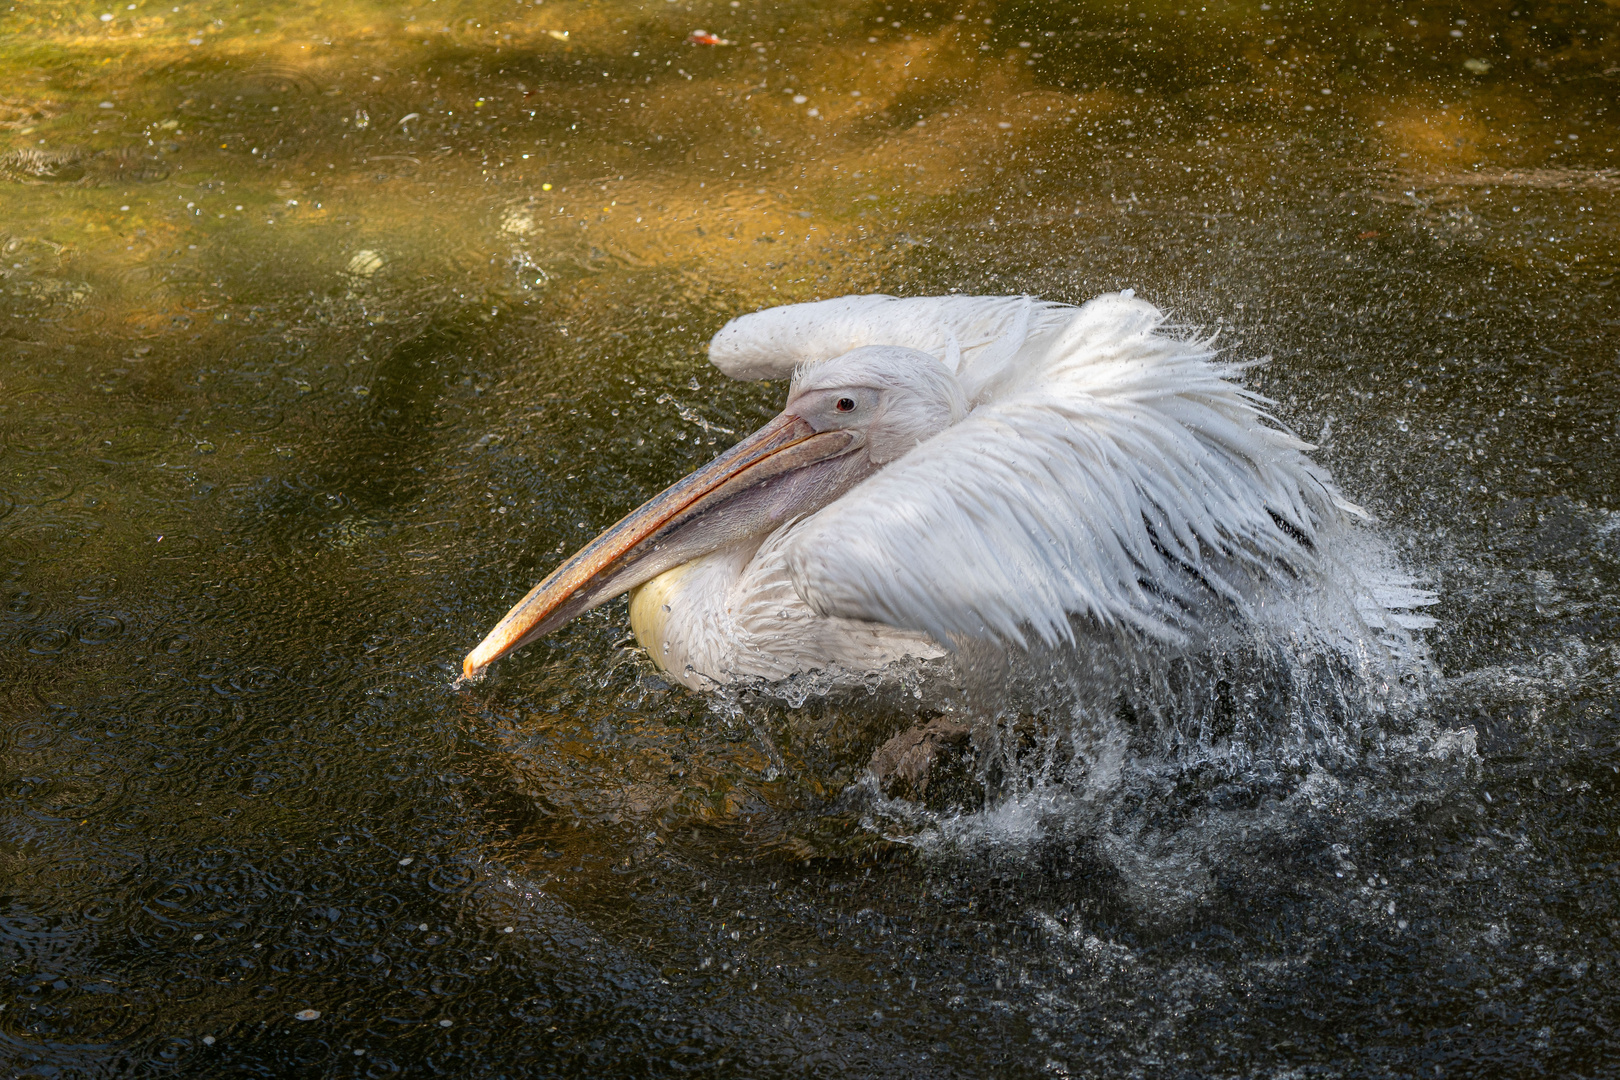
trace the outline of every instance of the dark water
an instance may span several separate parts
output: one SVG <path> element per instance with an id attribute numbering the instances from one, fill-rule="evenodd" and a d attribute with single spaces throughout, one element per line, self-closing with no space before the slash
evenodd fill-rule
<path id="1" fill-rule="evenodd" d="M 1620 1073 L 1620 812 L 1617 227 L 1616 8 L 1600 4 L 1453 5 L 655 4 L 224 4 L 17 4 L 0 15 L 0 1039 L 6 1075 L 1605 1076 Z M 919 715 L 907 694 L 699 696 L 668 685 L 627 640 L 623 604 L 602 609 L 468 689 L 455 686 L 460 658 L 518 595 L 599 527 L 774 413 L 782 387 L 728 385 L 705 364 L 706 339 L 734 313 L 847 292 L 1020 292 L 1073 301 L 1127 285 L 1269 366 L 1251 375 L 1440 599 L 1430 670 L 1394 694 L 1220 655 L 1179 694 L 1079 656 L 1032 659 L 1000 749 L 931 810 L 885 803 L 859 781 L 870 750 Z M 687 45 L 700 26 L 735 45 Z"/>

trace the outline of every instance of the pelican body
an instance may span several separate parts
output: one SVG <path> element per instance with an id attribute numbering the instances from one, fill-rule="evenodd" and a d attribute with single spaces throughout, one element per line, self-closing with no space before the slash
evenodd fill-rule
<path id="1" fill-rule="evenodd" d="M 1312 574 L 1323 532 L 1358 511 L 1304 453 L 1310 448 L 1270 419 L 1266 400 L 1236 384 L 1237 366 L 1219 361 L 1207 342 L 1164 333 L 1164 314 L 1127 290 L 1076 307 L 1024 297 L 848 297 L 767 309 L 732 320 L 711 340 L 710 359 L 725 375 L 741 379 L 792 379 L 781 415 L 603 532 L 527 594 L 464 660 L 466 675 L 627 591 L 633 632 L 655 662 L 688 687 L 703 688 L 747 678 L 778 679 L 806 671 L 865 674 L 905 657 L 927 658 L 965 639 L 994 639 L 1014 645 L 1071 641 L 1076 617 L 1173 641 L 1182 639 L 1211 600 L 1240 611 L 1260 588 Z"/>

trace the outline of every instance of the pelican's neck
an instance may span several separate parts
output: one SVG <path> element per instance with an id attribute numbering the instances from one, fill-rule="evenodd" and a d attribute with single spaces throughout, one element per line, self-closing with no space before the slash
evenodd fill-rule
<path id="1" fill-rule="evenodd" d="M 686 685 L 699 690 L 707 680 L 703 673 L 720 670 L 710 652 L 726 643 L 723 624 L 731 590 L 763 542 L 760 537 L 736 542 L 669 570 L 629 592 L 629 613 L 632 632 L 658 666 Z"/>

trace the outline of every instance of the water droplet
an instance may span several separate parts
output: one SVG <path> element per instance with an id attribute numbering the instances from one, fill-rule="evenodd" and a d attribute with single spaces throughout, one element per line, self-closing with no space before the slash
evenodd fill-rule
<path id="1" fill-rule="evenodd" d="M 522 210 L 514 209 L 508 211 L 503 217 L 501 224 L 501 230 L 509 234 L 519 236 L 526 236 L 534 231 L 535 225 L 532 215 Z"/>
<path id="2" fill-rule="evenodd" d="M 369 277 L 373 275 L 384 266 L 385 261 L 381 253 L 368 249 L 361 249 L 355 253 L 347 265 L 347 272 L 356 276 Z"/>

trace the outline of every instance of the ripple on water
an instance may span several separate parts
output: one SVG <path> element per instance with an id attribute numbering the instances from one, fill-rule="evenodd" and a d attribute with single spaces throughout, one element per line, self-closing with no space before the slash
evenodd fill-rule
<path id="1" fill-rule="evenodd" d="M 311 506 L 315 509 L 321 511 L 335 512 L 348 508 L 350 504 L 349 496 L 341 492 L 320 492 L 311 497 Z"/>
<path id="2" fill-rule="evenodd" d="M 84 153 L 73 147 L 43 150 L 36 147 L 24 147 L 0 154 L 0 180 L 30 183 L 76 183 L 84 177 Z M 16 249 L 8 242 L 5 253 L 10 254 Z"/>
<path id="3" fill-rule="evenodd" d="M 58 776 L 39 788 L 29 800 L 29 816 L 38 821 L 59 823 L 66 822 L 87 822 L 102 815 L 117 805 L 122 795 L 122 783 L 115 777 L 99 778 L 66 777 Z"/>
<path id="4" fill-rule="evenodd" d="M 224 702 L 208 700 L 162 703 L 151 713 L 151 722 L 157 730 L 179 737 L 184 741 L 217 742 L 233 734 L 241 725 L 242 719 Z"/>
<path id="5" fill-rule="evenodd" d="M 492 268 L 504 269 L 505 261 L 499 241 L 481 239 L 477 232 L 470 230 L 458 234 L 451 242 L 436 246 L 429 257 L 429 267 L 424 267 L 424 277 L 431 276 L 446 280 L 465 280 L 470 277 L 489 273 Z"/>
<path id="6" fill-rule="evenodd" d="M 242 405 L 231 403 L 216 405 L 210 415 L 231 429 L 250 434 L 261 434 L 272 430 L 284 424 L 285 415 L 282 409 L 272 404 Z"/>
<path id="7" fill-rule="evenodd" d="M 194 1001 L 202 997 L 208 990 L 207 984 L 201 976 L 189 975 L 176 980 L 170 983 L 166 990 L 166 996 L 179 1003 Z"/>
<path id="8" fill-rule="evenodd" d="M 255 749 L 228 762 L 220 768 L 220 782 L 230 784 L 238 797 L 285 812 L 299 814 L 320 803 L 329 793 L 319 788 L 325 769 L 307 748 L 301 750 L 279 747 L 273 754 Z"/>
<path id="9" fill-rule="evenodd" d="M 124 317 L 124 333 L 135 338 L 152 338 L 189 329 L 193 322 L 193 315 L 182 307 L 169 307 L 128 312 Z M 165 280 L 170 285 L 189 285 L 200 284 L 206 277 L 199 271 L 178 270 L 169 272 Z"/>
<path id="10" fill-rule="evenodd" d="M 220 853 L 230 860 L 223 866 L 207 871 L 199 880 L 203 890 L 218 900 L 252 904 L 263 903 L 275 894 L 284 891 L 284 884 L 275 874 L 250 861 L 243 853 L 226 849 Z"/>
<path id="11" fill-rule="evenodd" d="M 158 649 L 169 656 L 181 656 L 190 653 L 194 647 L 194 639 L 191 635 L 184 633 L 173 633 L 160 638 Z"/>
<path id="12" fill-rule="evenodd" d="M 474 879 L 474 873 L 468 866 L 458 863 L 446 863 L 433 868 L 428 877 L 429 888 L 436 892 L 455 895 L 464 892 Z"/>
<path id="13" fill-rule="evenodd" d="M 203 682 L 212 682 L 225 678 L 233 668 L 232 663 L 224 658 L 214 657 L 206 660 L 198 666 L 194 673 L 196 678 Z"/>
<path id="14" fill-rule="evenodd" d="M 150 889 L 135 918 L 131 920 L 133 936 L 149 944 L 159 944 L 176 959 L 187 957 L 205 957 L 217 948 L 219 935 L 227 931 L 234 916 L 231 906 L 222 904 L 205 890 L 200 882 L 191 878 L 181 878 L 159 883 Z"/>
<path id="15" fill-rule="evenodd" d="M 72 631 L 74 639 L 83 645 L 95 646 L 109 643 L 122 635 L 125 631 L 127 623 L 125 617 L 105 612 L 86 614 L 75 623 Z"/>
<path id="16" fill-rule="evenodd" d="M 147 1007 L 139 1003 L 137 995 L 128 995 L 112 987 L 104 977 L 86 979 L 81 976 L 73 981 L 58 979 L 26 987 L 23 992 L 28 1006 L 0 1011 L 0 1035 L 17 1044 L 39 1045 L 43 1036 L 53 1042 L 77 1044 L 83 1046 L 109 1045 L 136 1038 L 148 1025 L 152 1017 Z M 24 1075 L 57 1075 L 53 1073 L 28 1073 Z M 47 1024 L 51 1026 L 49 1032 L 41 1029 Z"/>
<path id="17" fill-rule="evenodd" d="M 18 752 L 32 752 L 47 749 L 56 741 L 60 734 L 60 728 L 55 724 L 41 718 L 29 718 L 9 726 L 9 749 Z M 30 785 L 31 795 L 37 785 Z"/>
<path id="18" fill-rule="evenodd" d="M 75 585 L 75 595 L 78 599 L 86 601 L 105 600 L 118 594 L 121 589 L 121 581 L 114 575 L 91 575 L 79 580 Z"/>
<path id="19" fill-rule="evenodd" d="M 279 669 L 269 665 L 251 665 L 237 669 L 222 683 L 216 683 L 216 691 L 227 696 L 252 696 L 265 693 L 273 689 L 282 677 Z"/>
<path id="20" fill-rule="evenodd" d="M 38 617 L 45 609 L 43 598 L 29 590 L 13 588 L 0 594 L 0 610 L 9 621 L 18 622 L 26 622 Z"/>
<path id="21" fill-rule="evenodd" d="M 315 389 L 297 400 L 297 407 L 309 418 L 331 418 L 353 414 L 369 399 L 369 388 L 361 385 L 358 392 L 355 385 Z"/>
<path id="22" fill-rule="evenodd" d="M 283 487 L 290 491 L 301 493 L 309 493 L 319 491 L 325 484 L 325 480 L 320 474 L 309 472 L 299 472 L 283 477 L 281 481 Z"/>
<path id="23" fill-rule="evenodd" d="M 410 671 L 386 670 L 371 670 L 360 673 L 358 699 L 351 698 L 345 704 L 350 707 L 360 703 L 373 710 L 390 710 L 409 703 L 422 693 L 422 679 Z"/>
<path id="24" fill-rule="evenodd" d="M 10 943 L 13 948 L 27 948 L 32 955 L 43 955 L 38 950 L 50 948 L 62 934 L 55 921 L 34 913 L 19 904 L 0 909 L 0 938 Z M 0 1019 L 13 1010 L 0 1010 Z"/>
<path id="25" fill-rule="evenodd" d="M 291 685 L 307 690 L 322 690 L 326 696 L 346 696 L 347 687 L 365 671 L 364 653 L 361 645 L 331 645 L 313 656 L 296 662 L 287 668 L 285 677 Z"/>
<path id="26" fill-rule="evenodd" d="M 297 945 L 286 945 L 272 951 L 267 958 L 268 967 L 279 974 L 292 975 L 305 978 L 332 973 L 341 970 L 342 958 L 338 950 L 328 942 L 313 940 Z"/>
<path id="27" fill-rule="evenodd" d="M 101 523 L 92 518 L 77 516 L 17 526 L 0 539 L 0 544 L 28 562 L 37 563 L 53 562 L 73 555 L 80 551 L 91 536 L 101 530 Z"/>
<path id="28" fill-rule="evenodd" d="M 111 430 L 103 429 L 96 440 L 92 449 L 97 460 L 114 464 L 127 464 L 139 462 L 154 462 L 162 460 L 166 451 L 174 444 L 174 438 L 171 433 L 142 426 L 120 424 Z"/>
<path id="29" fill-rule="evenodd" d="M 263 371 L 251 369 L 243 370 L 239 369 L 219 373 L 211 377 L 206 385 L 205 396 L 214 407 L 229 406 L 243 408 L 267 403 L 274 397 L 277 387 L 277 379 L 272 375 Z"/>
<path id="30" fill-rule="evenodd" d="M 58 325 L 67 334 L 88 333 L 105 330 L 114 319 L 111 303 L 89 284 L 62 279 L 38 282 L 41 298 L 50 300 L 50 306 L 39 315 L 39 322 Z"/>
<path id="31" fill-rule="evenodd" d="M 337 896 L 368 875 L 351 871 L 341 874 L 335 869 L 325 869 L 306 879 L 305 886 L 307 893 L 311 896 Z M 329 853 L 353 854 L 341 848 L 336 849 L 326 847 L 323 841 L 322 848 Z"/>
<path id="32" fill-rule="evenodd" d="M 70 476 L 61 468 L 50 466 L 46 467 L 14 468 L 8 489 L 19 506 L 40 506 L 66 499 L 73 494 L 77 486 Z"/>
<path id="33" fill-rule="evenodd" d="M 423 1023 L 438 1005 L 429 996 L 416 991 L 397 989 L 384 994 L 376 1004 L 376 1021 L 380 1021 L 384 1028 L 395 1025 L 414 1026 Z"/>
<path id="34" fill-rule="evenodd" d="M 312 748 L 306 748 L 302 752 L 285 756 L 276 763 L 276 780 L 271 791 L 273 803 L 280 809 L 291 814 L 300 815 L 322 804 L 326 798 L 327 769 L 323 760 L 316 756 Z"/>
<path id="35" fill-rule="evenodd" d="M 149 913 L 165 918 L 182 915 L 190 911 L 204 896 L 204 891 L 198 882 L 186 880 L 176 882 L 170 882 L 162 886 L 151 897 L 144 909 Z"/>
<path id="36" fill-rule="evenodd" d="M 245 94 L 267 95 L 275 97 L 314 94 L 318 89 L 316 81 L 305 71 L 296 67 L 268 61 L 261 61 L 250 66 L 242 73 L 236 85 L 238 90 Z"/>
<path id="37" fill-rule="evenodd" d="M 127 295 L 148 295 L 155 283 L 164 279 L 161 267 L 153 263 L 148 257 L 141 261 L 122 265 L 113 272 L 113 277 L 120 287 L 120 291 Z M 123 322 L 128 323 L 127 317 Z"/>
<path id="38" fill-rule="evenodd" d="M 199 788 L 199 781 L 193 760 L 185 753 L 174 748 L 157 752 L 148 763 L 145 775 L 132 777 L 127 786 L 129 791 L 147 806 L 163 799 L 189 800 Z M 177 821 L 174 828 L 180 828 Z"/>
<path id="39" fill-rule="evenodd" d="M 163 530 L 156 533 L 152 539 L 151 558 L 168 561 L 194 558 L 201 552 L 203 545 L 201 538 L 183 531 L 183 527 L 177 526 L 173 531 Z"/>
<path id="40" fill-rule="evenodd" d="M 113 896 L 97 896 L 82 902 L 77 910 L 78 917 L 86 922 L 94 924 L 105 923 L 122 913 L 122 904 Z"/>
<path id="41" fill-rule="evenodd" d="M 283 1051 L 283 1059 L 292 1065 L 306 1069 L 310 1069 L 333 1060 L 336 1052 L 329 1043 L 319 1037 L 309 1036 L 298 1039 Z M 366 1076 L 374 1075 L 372 1071 L 368 1069 Z"/>
<path id="42" fill-rule="evenodd" d="M 97 186 L 110 186 L 154 183 L 169 177 L 173 167 L 163 158 L 135 146 L 104 150 L 96 153 L 86 162 L 85 181 Z"/>
<path id="43" fill-rule="evenodd" d="M 55 628 L 34 628 L 24 631 L 16 640 L 17 646 L 31 655 L 40 656 L 56 656 L 69 649 L 73 639 L 69 633 Z"/>

